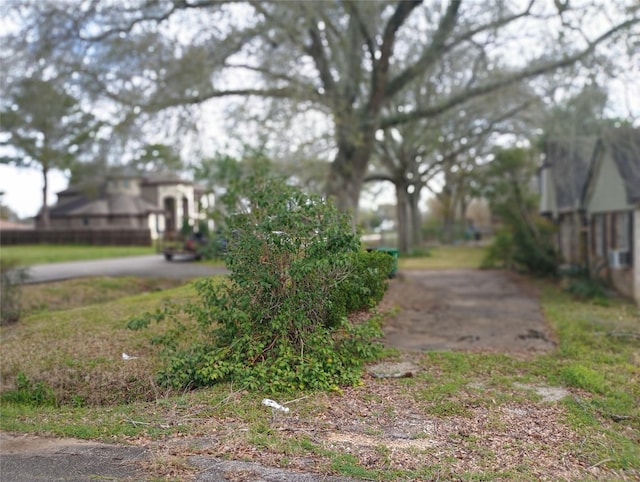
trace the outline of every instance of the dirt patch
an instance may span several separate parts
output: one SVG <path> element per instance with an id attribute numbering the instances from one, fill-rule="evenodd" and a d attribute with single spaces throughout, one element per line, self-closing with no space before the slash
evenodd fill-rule
<path id="1" fill-rule="evenodd" d="M 518 276 L 508 272 L 462 269 L 441 271 L 406 271 L 390 282 L 383 304 L 383 308 L 397 308 L 399 312 L 384 325 L 385 341 L 388 346 L 410 351 L 443 350 L 491 351 L 506 353 L 538 353 L 552 350 L 556 345 L 542 312 L 535 290 Z"/>

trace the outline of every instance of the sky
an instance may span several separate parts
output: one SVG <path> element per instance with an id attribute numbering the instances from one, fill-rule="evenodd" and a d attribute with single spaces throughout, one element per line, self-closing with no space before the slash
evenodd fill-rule
<path id="1" fill-rule="evenodd" d="M 7 206 L 19 215 L 20 218 L 26 218 L 35 216 L 42 205 L 42 189 L 43 183 L 42 174 L 38 169 L 30 168 L 18 168 L 8 165 L 0 164 L 0 192 L 4 193 L 2 196 L 2 204 Z M 61 171 L 54 170 L 48 175 L 49 194 L 48 198 L 49 204 L 54 204 L 57 198 L 55 193 L 66 188 L 68 184 L 66 177 Z"/>

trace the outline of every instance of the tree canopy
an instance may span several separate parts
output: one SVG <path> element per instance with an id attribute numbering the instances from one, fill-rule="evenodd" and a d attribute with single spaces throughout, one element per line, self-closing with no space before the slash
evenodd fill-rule
<path id="1" fill-rule="evenodd" d="M 613 61 L 612 48 L 624 57 L 627 44 L 631 55 L 637 55 L 631 46 L 638 33 L 639 11 L 631 1 L 613 2 L 604 1 L 552 2 L 544 0 L 473 2 L 464 0 L 299 2 L 257 1 L 235 2 L 202 0 L 168 1 L 76 2 L 72 9 L 68 3 L 25 1 L 10 13 L 20 26 L 7 43 L 19 54 L 15 63 L 27 72 L 32 61 L 44 62 L 78 88 L 96 105 L 111 106 L 110 119 L 121 126 L 146 125 L 151 116 L 172 112 L 186 122 L 165 123 L 167 130 L 198 123 L 193 107 L 210 105 L 220 99 L 239 100 L 266 107 L 287 108 L 297 116 L 320 113 L 334 144 L 326 190 L 343 210 L 357 211 L 359 195 L 370 164 L 378 130 L 405 125 L 458 110 L 473 99 L 500 92 L 503 88 L 568 69 L 600 71 L 599 60 Z M 416 88 L 431 92 L 425 104 L 416 105 L 407 93 Z M 294 130 L 274 134 L 284 141 L 294 137 Z M 567 88 L 569 76 L 560 78 Z M 393 101 L 396 109 L 386 109 Z"/>
<path id="2" fill-rule="evenodd" d="M 72 167 L 88 144 L 92 141 L 99 125 L 92 115 L 82 110 L 79 101 L 64 90 L 52 80 L 26 77 L 9 88 L 9 98 L 5 101 L 0 114 L 2 120 L 3 136 L 0 145 L 2 152 L 1 162 L 23 166 L 39 168 L 43 176 L 42 207 L 41 213 L 43 226 L 49 227 L 49 217 L 47 204 L 48 188 L 47 176 L 51 169 L 56 168 L 64 170 Z"/>

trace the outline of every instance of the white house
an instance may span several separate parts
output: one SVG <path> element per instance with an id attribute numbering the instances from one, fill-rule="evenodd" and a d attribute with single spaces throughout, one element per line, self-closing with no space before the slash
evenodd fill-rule
<path id="1" fill-rule="evenodd" d="M 50 229 L 65 229 L 86 230 L 97 229 L 150 229 L 152 239 L 179 232 L 184 226 L 188 225 L 197 230 L 198 222 L 206 218 L 205 211 L 213 208 L 215 200 L 212 193 L 205 192 L 202 187 L 191 181 L 185 180 L 173 174 L 115 174 L 110 176 L 92 192 L 88 188 L 71 187 L 58 193 L 58 202 L 50 208 Z M 41 225 L 40 214 L 36 218 L 36 227 Z"/>

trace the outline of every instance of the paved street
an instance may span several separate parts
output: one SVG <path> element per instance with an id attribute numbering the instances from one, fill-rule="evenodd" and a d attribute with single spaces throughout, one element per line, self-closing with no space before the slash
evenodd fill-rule
<path id="1" fill-rule="evenodd" d="M 88 441 L 37 436 L 29 434 L 16 434 L 0 431 L 0 481 L 5 482 L 61 481 L 70 482 L 79 482 L 103 480 L 129 482 L 161 480 L 156 474 L 147 473 L 144 466 L 152 460 L 161 460 L 162 454 L 155 452 L 153 447 L 129 446 Z M 228 482 L 244 480 L 271 482 L 357 482 L 356 479 L 331 476 L 263 466 L 257 463 L 227 460 L 210 456 L 189 456 L 185 462 L 193 468 L 193 479 L 197 482 Z M 197 445 L 203 442 L 196 438 L 190 442 Z"/>
<path id="2" fill-rule="evenodd" d="M 91 276 L 134 276 L 179 279 L 188 279 L 215 274 L 226 273 L 227 269 L 222 266 L 213 266 L 200 262 L 195 262 L 189 258 L 176 257 L 173 261 L 166 261 L 163 255 L 153 255 L 137 256 L 107 259 L 34 265 L 28 268 L 28 278 L 27 283 L 38 283 Z"/>

